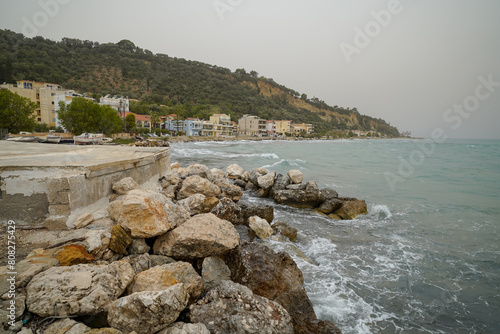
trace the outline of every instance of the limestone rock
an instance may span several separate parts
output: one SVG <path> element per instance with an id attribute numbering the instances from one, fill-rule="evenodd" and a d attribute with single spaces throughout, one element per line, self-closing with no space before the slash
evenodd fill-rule
<path id="1" fill-rule="evenodd" d="M 179 224 L 182 224 L 189 216 L 188 212 L 183 208 L 175 204 L 165 196 L 156 192 L 137 189 L 131 191 L 121 199 L 111 203 L 109 207 L 109 213 L 112 218 L 135 238 L 148 238 L 160 235 L 172 229 Z"/>
<path id="2" fill-rule="evenodd" d="M 325 214 L 329 214 L 333 212 L 341 207 L 343 203 L 342 201 L 336 198 L 330 198 L 332 199 L 328 199 L 323 203 L 322 203 L 318 209 L 321 212 Z"/>
<path id="3" fill-rule="evenodd" d="M 113 184 L 112 188 L 114 191 L 120 195 L 125 195 L 128 191 L 136 189 L 139 187 L 137 183 L 130 177 L 126 177 L 117 182 Z"/>
<path id="4" fill-rule="evenodd" d="M 89 213 L 85 213 L 87 214 L 83 214 L 78 217 L 73 224 L 74 228 L 77 229 L 85 227 L 92 223 L 94 221 L 94 217 L 93 214 Z"/>
<path id="5" fill-rule="evenodd" d="M 125 257 L 121 260 L 130 263 L 135 273 L 136 274 L 149 269 L 153 267 L 176 262 L 176 260 L 172 258 L 166 256 L 158 255 L 151 255 L 147 253 L 138 255 L 136 254 Z"/>
<path id="6" fill-rule="evenodd" d="M 172 325 L 157 333 L 158 334 L 210 334 L 210 333 L 204 324 L 199 323 L 193 324 L 189 323 L 177 322 Z"/>
<path id="7" fill-rule="evenodd" d="M 134 331 L 138 334 L 149 334 L 158 332 L 168 326 L 176 320 L 183 309 L 187 306 L 188 300 L 188 294 L 184 288 L 182 283 L 171 286 L 167 290 L 137 292 L 119 299 L 109 304 L 107 320 L 111 327 L 116 328 L 125 333 L 129 333 Z"/>
<path id="8" fill-rule="evenodd" d="M 233 164 L 231 165 L 230 165 L 226 168 L 225 177 L 232 179 L 241 179 L 243 175 L 244 171 L 244 169 L 238 165 L 237 164 Z"/>
<path id="9" fill-rule="evenodd" d="M 214 215 L 210 213 L 195 216 L 186 221 L 185 223 L 171 231 L 159 237 L 156 241 L 153 248 L 155 254 L 171 256 L 175 258 L 202 258 L 223 253 L 237 246 L 239 242 L 239 235 L 230 222 L 218 218 Z"/>
<path id="10" fill-rule="evenodd" d="M 181 168 L 181 166 L 179 162 L 174 162 L 173 164 L 172 162 L 170 166 L 171 170 L 175 170 L 176 169 Z"/>
<path id="11" fill-rule="evenodd" d="M 245 224 L 249 223 L 248 219 L 253 216 L 257 216 L 264 219 L 269 223 L 273 223 L 272 222 L 274 218 L 274 210 L 273 206 L 269 205 L 250 205 L 246 203 L 238 203 L 238 204 L 241 208 L 243 213 Z"/>
<path id="12" fill-rule="evenodd" d="M 246 171 L 242 174 L 241 178 L 243 181 L 248 182 L 249 180 L 249 173 L 250 172 Z"/>
<path id="13" fill-rule="evenodd" d="M 334 190 L 329 188 L 320 189 L 323 196 L 325 199 L 326 200 L 334 199 L 338 198 L 338 194 L 337 191 Z"/>
<path id="14" fill-rule="evenodd" d="M 12 310 L 11 298 L 4 300 L 0 299 L 0 328 L 6 328 L 11 327 L 8 323 L 13 320 L 20 320 L 25 310 L 25 304 L 26 296 L 20 293 L 16 293 L 14 300 L 15 302 L 14 311 L 14 319 L 9 318 L 11 316 L 9 308 Z"/>
<path id="15" fill-rule="evenodd" d="M 208 292 L 205 297 L 189 307 L 189 317 L 191 322 L 205 324 L 208 329 L 211 333 L 227 334 L 240 333 L 261 333 L 292 334 L 294 331 L 290 316 L 285 309 L 278 304 L 265 298 L 255 295 L 247 288 L 231 281 L 223 281 L 220 285 Z"/>
<path id="16" fill-rule="evenodd" d="M 273 231 L 271 227 L 267 221 L 257 216 L 254 216 L 249 218 L 249 226 L 256 234 L 260 239 L 265 239 L 272 235 Z"/>
<path id="17" fill-rule="evenodd" d="M 215 208 L 213 208 L 211 212 L 216 216 L 221 219 L 229 221 L 235 225 L 239 225 L 244 223 L 244 218 L 241 207 L 234 203 L 235 202 L 228 198 L 222 198 Z"/>
<path id="18" fill-rule="evenodd" d="M 293 260 L 287 253 L 283 252 L 276 253 L 267 247 L 253 243 L 243 242 L 240 245 L 229 253 L 226 259 L 227 264 L 231 271 L 231 277 L 233 281 L 245 285 L 256 294 L 277 302 L 287 310 L 293 320 L 296 333 L 307 333 L 300 330 L 301 323 L 307 323 L 317 321 L 313 307 L 307 295 L 303 286 L 303 277 L 302 273 Z"/>
<path id="19" fill-rule="evenodd" d="M 357 215 L 364 215 L 368 213 L 366 202 L 364 200 L 352 199 L 344 200 L 342 206 L 334 212 L 334 214 L 345 220 L 350 220 L 354 219 Z"/>
<path id="20" fill-rule="evenodd" d="M 273 199 L 280 204 L 284 204 L 300 208 L 314 208 L 322 204 L 325 200 L 323 196 L 314 182 L 308 182 L 305 190 L 278 190 L 273 193 Z"/>
<path id="21" fill-rule="evenodd" d="M 297 238 L 297 229 L 288 225 L 286 222 L 282 221 L 278 221 L 271 226 L 273 230 L 276 234 L 280 234 L 288 238 L 290 241 L 295 242 Z"/>
<path id="22" fill-rule="evenodd" d="M 64 319 L 58 320 L 51 324 L 44 330 L 44 334 L 85 334 L 89 332 L 90 328 L 83 324 L 71 319 L 68 318 Z"/>
<path id="23" fill-rule="evenodd" d="M 293 184 L 298 184 L 302 183 L 304 176 L 303 178 L 303 173 L 299 170 L 289 170 L 287 174 Z"/>
<path id="24" fill-rule="evenodd" d="M 225 176 L 225 172 L 217 168 L 213 168 L 209 170 L 212 174 L 214 179 L 224 178 Z"/>
<path id="25" fill-rule="evenodd" d="M 149 247 L 144 239 L 132 239 L 132 242 L 127 249 L 130 254 L 141 254 L 148 253 L 150 249 L 150 245 Z"/>
<path id="26" fill-rule="evenodd" d="M 199 214 L 206 213 L 210 212 L 219 202 L 219 201 L 216 197 L 212 197 L 208 198 L 202 194 L 195 194 L 185 199 L 178 201 L 177 205 L 180 205 L 192 216 Z"/>
<path id="27" fill-rule="evenodd" d="M 243 191 L 242 190 L 239 186 L 232 184 L 226 179 L 218 179 L 214 181 L 214 184 L 220 188 L 222 193 L 218 196 L 221 197 L 226 197 L 236 202 L 240 200 L 243 195 Z"/>
<path id="28" fill-rule="evenodd" d="M 221 193 L 221 189 L 217 186 L 208 180 L 198 175 L 188 176 L 182 183 L 182 186 L 177 195 L 177 199 L 180 200 L 187 198 L 192 195 L 197 194 L 202 194 L 208 197 L 218 197 Z"/>
<path id="29" fill-rule="evenodd" d="M 269 190 L 274 184 L 274 182 L 276 174 L 275 172 L 270 172 L 272 173 L 268 173 L 257 178 L 257 183 L 259 187 L 265 190 Z"/>
<path id="30" fill-rule="evenodd" d="M 109 247 L 113 252 L 117 253 L 122 255 L 127 254 L 127 247 L 132 243 L 132 239 L 125 231 L 120 225 L 114 225 L 111 230 L 111 237 Z"/>
<path id="31" fill-rule="evenodd" d="M 177 262 L 153 267 L 136 275 L 132 282 L 127 289 L 128 294 L 145 291 L 157 291 L 164 290 L 178 283 L 183 283 L 186 290 L 189 294 L 189 298 L 191 302 L 196 301 L 203 291 L 203 281 L 191 264 L 184 262 Z"/>
<path id="32" fill-rule="evenodd" d="M 289 190 L 305 190 L 306 188 L 306 184 L 299 183 L 301 184 L 290 184 L 286 186 L 286 189 Z"/>
<path id="33" fill-rule="evenodd" d="M 82 264 L 89 263 L 95 260 L 93 256 L 87 252 L 85 248 L 81 245 L 77 245 L 73 244 L 74 245 L 68 245 L 58 252 L 55 256 L 61 266 L 70 266 L 78 264 Z"/>
<path id="34" fill-rule="evenodd" d="M 101 313 L 107 304 L 122 294 L 135 275 L 130 264 L 122 261 L 117 261 L 107 265 L 98 265 L 82 264 L 69 267 L 53 267 L 35 276 L 27 286 L 27 298 L 26 303 L 29 311 L 43 317 L 52 316 L 81 315 Z"/>
<path id="35" fill-rule="evenodd" d="M 204 289 L 209 290 L 216 286 L 224 280 L 230 280 L 231 273 L 228 267 L 222 259 L 217 257 L 208 257 L 203 260 L 202 269 L 202 276 L 204 283 Z"/>
<path id="36" fill-rule="evenodd" d="M 258 186 L 258 178 L 264 174 L 266 173 L 261 174 L 260 172 L 255 169 L 251 171 L 250 170 L 248 178 L 250 182 L 257 186 Z"/>

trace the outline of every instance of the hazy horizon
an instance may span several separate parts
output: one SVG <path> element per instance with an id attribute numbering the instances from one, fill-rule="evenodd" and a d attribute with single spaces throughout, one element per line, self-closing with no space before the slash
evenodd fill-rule
<path id="1" fill-rule="evenodd" d="M 0 4 L 0 27 L 33 37 L 37 35 L 54 40 L 66 37 L 108 43 L 128 39 L 141 48 L 179 58 L 203 62 L 231 69 L 243 68 L 255 71 L 301 93 L 324 100 L 328 105 L 357 108 L 360 113 L 385 120 L 402 131 L 411 131 L 414 137 L 431 137 L 434 129 L 440 128 L 448 138 L 500 139 L 500 40 L 496 36 L 500 28 L 500 3 L 492 0 L 481 0 L 476 2 L 443 0 L 438 3 L 427 1 L 373 1 L 363 0 L 348 2 L 338 0 L 288 1 L 278 0 L 273 2 L 236 0 L 146 1 L 139 3 L 128 0 L 85 1 L 63 0 L 28 0 L 21 2 L 4 2 Z"/>

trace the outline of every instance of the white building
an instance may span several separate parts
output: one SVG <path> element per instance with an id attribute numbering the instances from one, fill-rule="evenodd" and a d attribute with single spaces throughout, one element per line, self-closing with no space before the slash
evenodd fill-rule
<path id="1" fill-rule="evenodd" d="M 120 112 L 129 112 L 129 103 L 130 105 L 129 99 L 122 97 L 124 96 L 120 97 L 115 96 L 111 97 L 108 95 L 105 96 L 100 98 L 100 105 L 107 105 Z"/>

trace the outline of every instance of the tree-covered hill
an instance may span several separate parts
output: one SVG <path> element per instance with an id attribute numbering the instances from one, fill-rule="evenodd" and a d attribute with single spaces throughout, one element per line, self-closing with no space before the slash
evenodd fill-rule
<path id="1" fill-rule="evenodd" d="M 333 107 L 316 98 L 308 99 L 307 96 L 277 83 L 272 79 L 259 76 L 257 72 L 238 69 L 234 72 L 226 68 L 169 56 L 164 54 L 153 54 L 150 50 L 142 49 L 126 39 L 116 43 L 101 44 L 96 42 L 67 38 L 57 42 L 40 37 L 27 38 L 20 34 L 7 30 L 0 30 L 0 82 L 14 82 L 21 79 L 55 83 L 80 92 L 92 93 L 97 96 L 106 94 L 121 95 L 141 100 L 130 105 L 134 112 L 144 113 L 151 109 L 165 113 L 175 112 L 185 117 L 206 117 L 215 111 L 230 114 L 234 121 L 244 114 L 254 114 L 266 119 L 285 119 L 314 124 L 316 132 L 323 134 L 335 129 L 354 129 L 379 132 L 391 136 L 399 136 L 398 130 L 382 120 L 362 115 L 354 108 Z"/>

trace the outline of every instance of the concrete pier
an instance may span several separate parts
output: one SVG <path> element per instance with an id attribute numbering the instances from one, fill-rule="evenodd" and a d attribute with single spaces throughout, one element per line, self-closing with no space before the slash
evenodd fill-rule
<path id="1" fill-rule="evenodd" d="M 0 224 L 10 219 L 23 223 L 34 225 L 47 224 L 54 221 L 63 222 L 76 210 L 86 207 L 112 194 L 111 184 L 125 177 L 132 177 L 139 185 L 161 177 L 170 171 L 170 148 L 160 147 L 148 148 L 107 145 L 85 146 L 27 143 L 0 141 Z"/>

